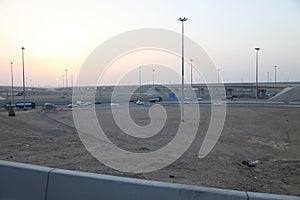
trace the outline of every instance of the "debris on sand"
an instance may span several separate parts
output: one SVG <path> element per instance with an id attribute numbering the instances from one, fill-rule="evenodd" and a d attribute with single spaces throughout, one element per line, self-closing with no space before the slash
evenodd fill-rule
<path id="1" fill-rule="evenodd" d="M 254 161 L 249 159 L 247 160 L 242 161 L 242 164 L 247 165 L 249 167 L 255 167 L 257 163 L 258 165 L 259 161 L 257 160 Z"/>

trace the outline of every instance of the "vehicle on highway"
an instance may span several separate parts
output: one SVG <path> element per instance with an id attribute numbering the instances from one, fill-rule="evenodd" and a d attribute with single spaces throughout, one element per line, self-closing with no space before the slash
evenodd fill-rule
<path id="1" fill-rule="evenodd" d="M 67 108 L 71 108 L 76 107 L 78 106 L 75 104 L 69 104 L 68 103 Z"/>
<path id="2" fill-rule="evenodd" d="M 85 106 L 92 105 L 92 103 L 90 102 L 77 101 L 76 104 L 79 106 Z"/>
<path id="3" fill-rule="evenodd" d="M 57 106 L 55 104 L 51 103 L 45 103 L 43 106 L 43 110 L 56 110 L 57 108 Z"/>
<path id="4" fill-rule="evenodd" d="M 160 97 L 153 97 L 155 98 L 151 98 L 150 97 L 149 102 L 153 103 L 157 102 L 161 102 L 162 100 L 162 98 Z"/>
<path id="5" fill-rule="evenodd" d="M 145 105 L 145 103 L 143 101 L 139 100 L 135 103 L 138 105 Z"/>
<path id="6" fill-rule="evenodd" d="M 139 100 L 136 99 L 130 99 L 129 102 L 135 103 Z"/>
<path id="7" fill-rule="evenodd" d="M 227 95 L 225 99 L 221 99 L 223 100 L 227 100 L 236 101 L 237 100 L 237 96 L 235 95 L 229 95 L 228 97 Z"/>
<path id="8" fill-rule="evenodd" d="M 34 102 L 25 102 L 25 106 L 26 108 L 30 107 L 31 108 L 35 108 L 36 107 L 36 103 Z M 23 108 L 24 106 L 24 102 L 16 102 L 15 105 L 17 108 Z"/>

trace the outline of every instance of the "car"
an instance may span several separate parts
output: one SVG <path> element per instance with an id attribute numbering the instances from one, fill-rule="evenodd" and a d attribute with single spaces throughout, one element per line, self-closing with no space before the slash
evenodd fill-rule
<path id="1" fill-rule="evenodd" d="M 55 104 L 51 103 L 45 103 L 43 106 L 43 110 L 56 110 L 57 108 L 57 106 Z"/>
<path id="2" fill-rule="evenodd" d="M 145 103 L 143 101 L 139 100 L 135 103 L 138 105 L 145 105 Z"/>
<path id="3" fill-rule="evenodd" d="M 155 97 L 150 99 L 149 98 L 149 102 L 153 103 L 157 102 L 161 102 L 162 100 L 162 98 L 160 97 Z"/>
<path id="4" fill-rule="evenodd" d="M 235 95 L 230 95 L 225 97 L 227 98 L 224 100 L 228 100 L 235 101 L 237 100 L 237 96 Z"/>
<path id="5" fill-rule="evenodd" d="M 77 105 L 80 106 L 85 106 L 92 105 L 92 103 L 90 102 L 77 101 Z"/>
<path id="6" fill-rule="evenodd" d="M 135 103 L 139 100 L 134 99 L 130 99 L 129 102 L 131 102 Z"/>
<path id="7" fill-rule="evenodd" d="M 68 103 L 67 108 L 71 108 L 76 107 L 78 106 L 75 104 L 69 104 Z"/>

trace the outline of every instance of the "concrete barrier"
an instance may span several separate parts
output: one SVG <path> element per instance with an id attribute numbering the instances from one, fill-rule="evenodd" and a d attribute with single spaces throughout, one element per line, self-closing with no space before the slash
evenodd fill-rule
<path id="1" fill-rule="evenodd" d="M 48 179 L 48 174 L 52 169 L 50 168 L 31 165 L 26 164 L 16 163 L 5 161 L 0 161 L 0 199 L 14 200 L 21 199 L 25 199 L 38 200 L 45 199 L 46 195 Z"/>
<path id="2" fill-rule="evenodd" d="M 248 197 L 249 195 L 249 200 L 299 200 L 300 198 L 300 197 L 289 196 L 281 195 L 275 195 L 271 194 L 259 193 L 247 192 Z"/>
<path id="3" fill-rule="evenodd" d="M 156 199 L 169 200 L 211 199 L 218 200 L 247 200 L 247 196 L 245 192 L 218 189 L 203 187 L 174 184 L 128 178 L 78 172 L 74 172 L 65 170 L 53 170 L 50 175 L 48 189 L 48 200 L 65 199 L 75 200 L 88 199 L 98 199 L 121 200 L 152 200 Z"/>
<path id="4" fill-rule="evenodd" d="M 0 199 L 34 199 L 57 200 L 61 199 L 66 200 L 70 199 L 75 200 L 87 199 L 91 200 L 95 199 L 124 200 L 151 200 L 156 199 L 169 200 L 189 200 L 193 199 L 210 200 L 269 200 L 273 199 L 278 200 L 300 200 L 300 197 L 296 197 L 279 195 L 256 193 L 195 186 L 183 185 L 144 180 L 104 175 L 82 172 L 57 169 L 10 162 L 0 160 Z"/>

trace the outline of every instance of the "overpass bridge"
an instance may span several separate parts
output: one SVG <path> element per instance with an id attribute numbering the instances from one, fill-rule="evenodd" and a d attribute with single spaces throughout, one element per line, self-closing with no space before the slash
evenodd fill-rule
<path id="1" fill-rule="evenodd" d="M 284 82 L 272 83 L 260 82 L 258 85 L 258 97 L 261 99 L 268 99 L 272 98 L 272 101 L 282 101 L 287 102 L 296 100 L 300 101 L 300 90 L 294 89 L 288 93 L 286 88 L 300 88 L 300 82 Z M 26 87 L 26 95 L 29 100 L 38 101 L 40 95 L 47 97 L 41 100 L 42 103 L 46 103 L 44 101 L 56 103 L 60 102 L 64 100 L 68 103 L 71 103 L 72 91 L 71 87 L 67 90 L 64 88 L 32 88 Z M 216 88 L 224 87 L 226 91 L 226 96 L 236 96 L 239 100 L 245 99 L 250 100 L 256 96 L 256 87 L 255 83 L 209 83 L 209 87 Z M 180 94 L 181 85 L 177 84 L 155 85 L 149 84 L 141 86 L 142 99 L 147 99 L 150 97 L 159 96 L 163 98 L 163 100 L 170 100 L 170 94 L 172 90 L 177 92 Z M 109 101 L 115 86 L 86 86 L 84 87 L 76 87 L 75 90 L 95 90 L 95 101 Z M 197 83 L 192 85 L 193 90 L 198 97 L 209 100 L 210 96 L 207 84 L 201 83 Z M 10 86 L 0 86 L 0 103 L 2 104 L 7 103 L 7 99 L 10 100 L 12 95 Z M 121 91 L 130 92 L 133 87 L 135 91 L 131 98 L 138 99 L 140 90 L 135 88 L 139 88 L 137 85 L 123 85 L 118 87 L 122 88 Z M 22 100 L 23 88 L 19 86 L 14 88 L 14 94 L 15 100 Z M 187 91 L 186 96 L 193 93 Z M 276 95 L 281 94 L 280 98 Z M 188 83 L 185 88 L 188 89 Z M 292 99 L 288 98 L 292 96 Z"/>

